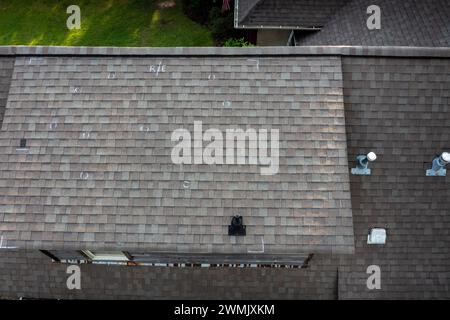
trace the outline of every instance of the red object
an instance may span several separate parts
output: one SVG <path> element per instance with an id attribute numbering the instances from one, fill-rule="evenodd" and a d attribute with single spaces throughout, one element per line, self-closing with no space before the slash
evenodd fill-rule
<path id="1" fill-rule="evenodd" d="M 223 0 L 222 11 L 223 12 L 229 10 L 230 10 L 230 5 L 229 0 Z"/>

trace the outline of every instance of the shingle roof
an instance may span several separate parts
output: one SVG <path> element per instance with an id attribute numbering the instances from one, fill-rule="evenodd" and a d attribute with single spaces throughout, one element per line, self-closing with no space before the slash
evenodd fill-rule
<path id="1" fill-rule="evenodd" d="M 450 46 L 450 6 L 448 0 L 380 0 L 375 3 L 381 8 L 381 30 L 368 30 L 367 25 L 367 20 L 369 16 L 366 11 L 368 7 L 374 3 L 369 0 L 353 0 L 352 2 L 341 8 L 319 32 L 308 35 L 297 35 L 297 45 L 345 45 L 378 46 L 405 46 L 446 47 Z"/>
<path id="2" fill-rule="evenodd" d="M 305 55 L 310 58 L 340 58 L 341 64 L 348 160 L 348 167 L 354 167 L 356 155 L 369 151 L 377 152 L 379 159 L 371 165 L 372 176 L 349 176 L 354 227 L 355 253 L 351 255 L 314 255 L 307 269 L 212 269 L 206 268 L 190 269 L 142 267 L 137 268 L 82 265 L 84 274 L 90 281 L 85 291 L 67 293 L 63 282 L 54 280 L 64 277 L 64 265 L 50 264 L 49 259 L 35 252 L 0 250 L 0 295 L 16 297 L 21 295 L 60 298 L 126 297 L 156 298 L 286 298 L 395 299 L 450 298 L 450 222 L 448 214 L 450 199 L 448 177 L 426 177 L 425 172 L 435 154 L 449 149 L 450 93 L 450 48 L 426 48 L 296 47 L 292 48 L 261 48 L 231 49 L 234 55 L 254 53 L 258 55 L 277 52 L 288 61 Z M 372 227 L 385 227 L 388 233 L 387 242 L 384 246 L 367 246 L 367 232 Z M 381 290 L 368 290 L 366 286 L 368 265 L 379 265 L 381 269 Z M 30 49 L 39 52 L 64 51 L 68 53 L 71 49 L 33 48 L 7 48 L 11 52 L 28 55 Z M 236 290 L 230 290 L 230 285 L 222 278 L 241 279 Z M 189 292 L 190 284 L 201 282 L 199 291 Z M 151 286 L 145 279 L 151 275 L 155 276 L 156 286 Z M 124 54 L 128 49 L 110 49 L 118 55 Z M 204 56 L 209 52 L 205 49 L 195 49 L 192 54 L 196 51 Z M 229 49 L 215 49 L 215 54 L 222 55 Z M 136 50 L 142 54 L 145 50 Z"/>
<path id="3" fill-rule="evenodd" d="M 236 27 L 257 28 L 263 27 L 270 28 L 289 27 L 295 29 L 313 29 L 322 27 L 333 15 L 338 10 L 351 0 L 262 0 L 258 1 L 238 0 L 235 5 L 238 6 L 237 17 L 237 23 Z"/>
<path id="4" fill-rule="evenodd" d="M 341 262 L 339 279 L 340 297 L 344 299 L 450 299 L 450 216 L 448 210 L 450 206 L 450 177 L 425 177 L 425 170 L 430 167 L 434 156 L 450 148 L 450 59 L 387 58 L 373 57 L 349 57 L 343 59 L 344 94 L 348 148 L 350 162 L 353 167 L 356 155 L 366 150 L 375 151 L 379 157 L 372 167 L 372 177 L 350 176 L 355 237 L 355 254 Z M 387 243 L 383 246 L 367 246 L 368 229 L 374 227 L 387 228 Z M 381 269 L 381 290 L 368 290 L 365 284 L 368 276 L 366 272 L 368 265 L 378 265 Z"/>
<path id="5" fill-rule="evenodd" d="M 342 91 L 341 63 L 339 57 L 259 57 L 258 65 L 250 57 L 128 56 L 105 57 L 21 56 L 16 58 L 0 139 L 2 169 L 0 173 L 1 234 L 13 245 L 24 248 L 69 249 L 121 248 L 192 253 L 243 253 L 260 250 L 263 238 L 267 254 L 294 254 L 314 252 L 350 253 L 353 249 L 353 237 Z M 178 165 L 171 162 L 171 133 L 183 127 L 193 132 L 193 121 L 203 121 L 203 129 L 218 128 L 223 131 L 229 128 L 280 129 L 280 167 L 278 174 L 263 176 L 256 165 Z M 248 235 L 240 238 L 228 236 L 228 228 L 232 215 L 243 215 Z M 27 138 L 28 151 L 17 150 L 20 138 Z M 155 73 L 151 66 L 165 65 L 165 72 Z"/>
<path id="6" fill-rule="evenodd" d="M 441 47 L 450 46 L 450 7 L 447 0 L 381 0 L 376 3 L 381 9 L 381 30 L 368 30 L 367 25 L 367 8 L 375 3 L 369 0 L 325 0 L 321 1 L 305 0 L 271 0 L 249 1 L 241 0 L 236 2 L 236 11 L 235 27 L 260 28 L 316 29 L 321 31 L 307 34 L 300 32 L 296 33 L 296 44 L 302 46 L 345 45 L 360 46 L 408 46 Z"/>
<path id="7" fill-rule="evenodd" d="M 0 124 L 2 123 L 3 117 L 5 111 L 6 103 L 9 91 L 9 87 L 10 85 L 14 62 L 14 58 L 0 58 Z"/>
<path id="8" fill-rule="evenodd" d="M 204 268 L 150 267 L 146 266 L 132 267 L 128 266 L 85 264 L 80 265 L 82 277 L 81 290 L 68 290 L 66 286 L 67 272 L 67 264 L 52 263 L 50 259 L 37 251 L 13 250 L 0 252 L 0 298 L 18 299 L 18 297 L 48 299 L 187 299 L 214 299 L 219 300 L 238 299 L 333 299 L 337 297 L 336 267 L 329 264 L 313 266 L 307 269 L 273 268 Z M 328 263 L 330 259 L 324 259 L 322 263 Z"/>
<path id="9" fill-rule="evenodd" d="M 234 0 L 234 4 L 235 24 L 237 25 L 241 23 L 247 16 L 250 11 L 251 10 L 255 7 L 257 3 L 261 1 L 262 0 L 244 0 L 238 1 L 240 0 Z"/>

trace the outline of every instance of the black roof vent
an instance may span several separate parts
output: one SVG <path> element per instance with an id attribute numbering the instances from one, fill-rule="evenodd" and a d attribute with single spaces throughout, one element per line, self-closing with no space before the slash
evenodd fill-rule
<path id="1" fill-rule="evenodd" d="M 20 141 L 20 146 L 18 147 L 22 148 L 26 148 L 26 140 L 25 138 L 21 138 Z"/>
<path id="2" fill-rule="evenodd" d="M 237 215 L 233 217 L 231 223 L 228 228 L 228 235 L 233 236 L 245 236 L 246 234 L 246 227 L 247 226 L 243 225 L 243 217 Z"/>

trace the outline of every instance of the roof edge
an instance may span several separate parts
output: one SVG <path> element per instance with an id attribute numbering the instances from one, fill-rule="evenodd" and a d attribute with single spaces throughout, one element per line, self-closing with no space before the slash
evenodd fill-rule
<path id="1" fill-rule="evenodd" d="M 322 30 L 322 27 L 314 27 L 316 26 L 307 27 L 299 25 L 295 26 L 285 25 L 253 25 L 241 24 L 239 25 L 235 25 L 235 29 L 243 29 L 264 30 L 290 30 L 311 31 L 318 31 Z"/>
<path id="2" fill-rule="evenodd" d="M 450 58 L 450 47 L 411 47 L 389 46 L 306 46 L 291 47 L 289 46 L 277 47 L 76 47 L 54 46 L 0 46 L 0 56 L 99 56 L 274 56 L 297 55 L 321 55 L 344 56 L 374 56 L 407 57 Z"/>

